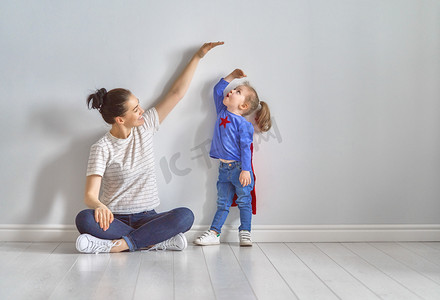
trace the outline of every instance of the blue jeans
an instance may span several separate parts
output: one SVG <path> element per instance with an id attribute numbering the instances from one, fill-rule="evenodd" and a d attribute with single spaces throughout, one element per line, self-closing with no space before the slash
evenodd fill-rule
<path id="1" fill-rule="evenodd" d="M 95 221 L 93 209 L 87 209 L 80 212 L 76 218 L 76 225 L 78 230 L 81 234 L 86 233 L 101 239 L 113 240 L 122 238 L 127 242 L 130 251 L 134 251 L 151 246 L 166 240 L 180 233 L 188 231 L 194 223 L 194 215 L 190 209 L 182 207 L 167 212 L 157 213 L 153 210 L 132 214 L 114 214 L 114 220 L 106 231 L 100 228 L 99 224 Z"/>
<path id="2" fill-rule="evenodd" d="M 217 183 L 218 198 L 217 201 L 217 210 L 213 219 L 210 229 L 215 231 L 221 234 L 221 229 L 224 224 L 229 212 L 229 209 L 232 204 L 234 194 L 238 195 L 237 196 L 236 202 L 240 211 L 240 220 L 241 224 L 238 230 L 246 230 L 251 231 L 252 207 L 252 202 L 251 191 L 253 190 L 254 180 L 252 171 L 250 170 L 251 184 L 243 187 L 239 181 L 239 177 L 242 170 L 241 166 L 241 162 L 224 163 L 220 161 L 219 170 L 219 175 Z"/>

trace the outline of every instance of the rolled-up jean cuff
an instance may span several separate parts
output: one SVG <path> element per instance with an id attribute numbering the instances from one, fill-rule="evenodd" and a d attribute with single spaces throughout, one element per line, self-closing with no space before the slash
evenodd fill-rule
<path id="1" fill-rule="evenodd" d="M 125 236 L 121 237 L 125 240 L 129 248 L 130 253 L 131 252 L 134 252 L 135 250 L 134 244 L 132 240 L 127 236 Z"/>

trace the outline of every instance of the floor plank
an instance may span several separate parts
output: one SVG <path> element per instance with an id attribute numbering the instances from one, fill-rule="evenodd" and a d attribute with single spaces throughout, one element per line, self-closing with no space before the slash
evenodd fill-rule
<path id="1" fill-rule="evenodd" d="M 36 299 L 45 299 L 39 293 L 43 287 L 44 281 L 41 276 L 46 275 L 46 273 L 41 273 L 45 265 L 43 263 L 57 247 L 60 243 L 32 243 L 22 252 L 9 262 L 2 264 L 1 271 L 0 291 L 2 291 L 2 299 L 19 299 L 29 297 Z M 12 248 L 13 249 L 17 247 L 16 243 Z M 35 291 L 35 298 L 34 295 L 34 289 Z"/>
<path id="2" fill-rule="evenodd" d="M 440 242 L 427 242 L 423 243 L 423 244 L 435 249 L 440 250 Z"/>
<path id="3" fill-rule="evenodd" d="M 238 243 L 229 243 L 245 275 L 258 299 L 298 299 L 294 293 L 286 283 L 258 246 L 258 243 L 251 247 L 240 247 Z"/>
<path id="4" fill-rule="evenodd" d="M 133 299 L 145 300 L 146 299 L 174 299 L 174 277 L 173 273 L 174 267 L 174 253 L 171 251 L 150 251 L 148 252 L 142 252 L 142 256 L 135 290 Z"/>
<path id="5" fill-rule="evenodd" d="M 15 299 L 48 299 L 57 286 L 72 267 L 76 260 L 79 254 L 75 248 L 74 243 L 62 243 L 51 253 L 34 268 L 27 269 L 26 274 L 26 280 L 21 284 L 19 289 L 15 296 Z"/>
<path id="6" fill-rule="evenodd" d="M 93 295 L 102 277 L 112 254 L 106 253 L 102 253 L 100 254 L 79 254 L 74 264 L 54 290 L 49 299 L 57 300 L 62 299 L 90 299 L 91 295 Z"/>
<path id="7" fill-rule="evenodd" d="M 209 274 L 202 247 L 198 246 L 189 245 L 185 251 L 174 252 L 174 271 L 175 293 L 175 300 L 199 299 L 204 300 L 215 299 L 215 296 L 213 288 L 209 279 Z"/>
<path id="8" fill-rule="evenodd" d="M 136 252 L 132 253 L 126 252 L 121 253 L 117 253 L 110 255 L 110 260 L 93 295 L 93 299 L 101 300 L 120 299 L 132 299 L 135 291 L 139 272 L 141 263 L 141 252 Z"/>
<path id="9" fill-rule="evenodd" d="M 440 295 L 440 287 L 436 283 L 401 263 L 378 249 L 366 243 L 343 243 L 343 245 L 395 280 L 406 287 L 421 298 L 428 299 L 438 299 L 438 295 Z"/>
<path id="10" fill-rule="evenodd" d="M 428 278 L 434 281 L 438 284 L 440 284 L 440 267 L 434 264 L 428 260 L 417 254 L 408 250 L 401 246 L 395 243 L 369 243 L 373 246 L 382 251 L 391 257 L 404 264 L 410 268 L 418 272 Z"/>
<path id="11" fill-rule="evenodd" d="M 430 247 L 422 243 L 416 242 L 407 242 L 403 243 L 399 243 L 399 245 L 423 257 L 431 262 L 436 264 L 436 265 L 440 266 L 440 250 Z"/>
<path id="12" fill-rule="evenodd" d="M 326 284 L 314 273 L 310 269 L 307 265 L 306 265 L 283 243 L 258 243 L 258 245 L 274 266 L 283 278 L 289 285 L 300 300 L 312 300 L 319 299 L 326 300 L 334 300 L 338 298 Z"/>
<path id="13" fill-rule="evenodd" d="M 392 279 L 388 276 L 349 250 L 345 247 L 338 243 L 317 243 L 317 247 L 353 276 L 365 285 L 382 299 L 394 299 L 392 300 L 414 299 L 418 297 L 406 288 Z"/>
<path id="14" fill-rule="evenodd" d="M 214 289 L 215 295 L 217 300 L 246 299 L 257 299 L 231 248 L 228 243 L 223 243 L 218 246 L 207 246 L 202 248 L 206 261 L 212 285 Z"/>
<path id="15" fill-rule="evenodd" d="M 378 299 L 380 298 L 376 295 L 364 285 L 337 264 L 314 245 L 309 243 L 288 243 L 289 248 L 316 274 L 331 288 L 336 295 L 342 299 Z"/>
<path id="16" fill-rule="evenodd" d="M 10 264 L 14 262 L 15 258 L 22 254 L 27 248 L 31 246 L 32 243 L 24 242 L 5 242 L 0 249 L 0 265 L 3 266 Z M 2 268 L 0 268 L 0 277 L 2 273 Z"/>

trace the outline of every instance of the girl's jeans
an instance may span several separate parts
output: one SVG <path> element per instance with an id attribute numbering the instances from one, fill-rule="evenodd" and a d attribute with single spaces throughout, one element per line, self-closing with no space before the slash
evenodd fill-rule
<path id="1" fill-rule="evenodd" d="M 113 240 L 122 238 L 127 242 L 130 251 L 134 251 L 151 246 L 166 240 L 180 233 L 188 231 L 191 227 L 194 221 L 194 216 L 191 210 L 187 208 L 181 207 L 167 212 L 157 213 L 153 210 L 132 214 L 114 214 L 114 220 L 106 231 L 100 228 L 99 224 L 95 221 L 93 209 L 87 209 L 80 212 L 76 218 L 76 226 L 81 234 L 86 233 L 101 239 Z"/>
<path id="2" fill-rule="evenodd" d="M 217 203 L 217 209 L 210 229 L 215 231 L 221 234 L 221 229 L 228 215 L 230 206 L 232 205 L 234 193 L 237 197 L 236 202 L 240 211 L 240 218 L 241 224 L 238 230 L 251 230 L 252 208 L 252 203 L 251 191 L 253 190 L 254 180 L 252 171 L 250 170 L 251 184 L 243 187 L 239 181 L 239 177 L 242 170 L 241 167 L 241 162 L 224 163 L 220 161 L 219 174 L 217 185 L 218 196 Z"/>

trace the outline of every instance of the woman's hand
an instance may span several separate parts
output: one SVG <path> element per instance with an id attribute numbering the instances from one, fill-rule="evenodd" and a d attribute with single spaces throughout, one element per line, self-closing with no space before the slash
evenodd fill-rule
<path id="1" fill-rule="evenodd" d="M 203 44 L 201 48 L 196 52 L 195 56 L 200 57 L 198 58 L 203 58 L 206 54 L 207 53 L 212 49 L 217 46 L 222 45 L 225 43 L 223 42 L 209 42 L 211 43 L 207 43 Z"/>
<path id="2" fill-rule="evenodd" d="M 229 75 L 224 78 L 225 81 L 230 82 L 235 79 L 240 79 L 248 76 L 240 69 L 236 69 L 229 74 Z"/>
<path id="3" fill-rule="evenodd" d="M 95 208 L 95 221 L 99 224 L 101 228 L 105 231 L 109 228 L 111 222 L 112 223 L 114 219 L 114 218 L 113 214 L 108 207 L 103 204 Z"/>
<path id="4" fill-rule="evenodd" d="M 250 184 L 251 182 L 250 172 L 248 171 L 242 170 L 239 177 L 239 180 L 242 186 L 244 187 Z"/>

